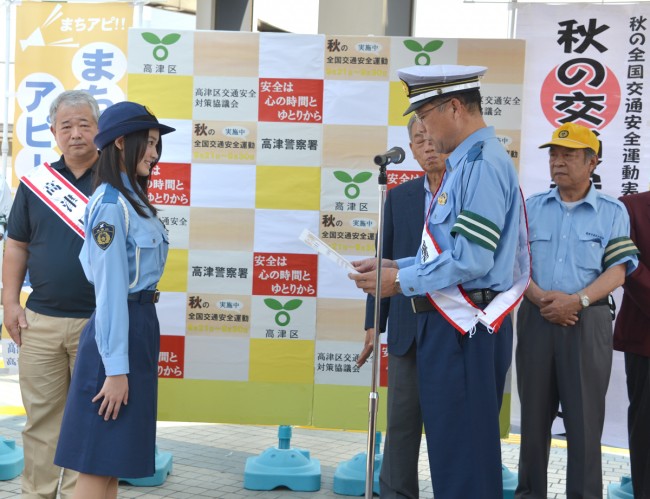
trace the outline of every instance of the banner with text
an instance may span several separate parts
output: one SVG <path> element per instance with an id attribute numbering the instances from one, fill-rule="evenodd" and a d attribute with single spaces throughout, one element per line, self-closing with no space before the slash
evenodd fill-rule
<path id="1" fill-rule="evenodd" d="M 111 104 L 125 100 L 127 61 L 126 53 L 128 30 L 132 26 L 133 6 L 127 3 L 114 3 L 92 4 L 56 2 L 24 2 L 16 7 L 16 55 L 15 60 L 16 100 L 14 121 L 13 156 L 13 184 L 17 186 L 17 179 L 45 161 L 51 162 L 57 160 L 60 155 L 50 129 L 49 108 L 53 100 L 64 90 L 82 89 L 90 92 L 97 99 L 101 111 Z"/>
<path id="2" fill-rule="evenodd" d="M 569 7 L 564 5 L 521 4 L 518 9 L 517 36 L 526 40 L 525 106 L 522 127 L 526 132 L 522 139 L 522 165 L 520 177 L 526 196 L 549 188 L 551 183 L 548 165 L 548 150 L 537 148 L 549 140 L 554 129 L 567 122 L 579 123 L 596 131 L 601 142 L 601 161 L 593 176 L 594 186 L 615 197 L 648 190 L 650 178 L 650 130 L 647 126 L 649 111 L 643 109 L 645 85 L 649 77 L 645 71 L 647 18 L 650 14 L 650 5 L 591 5 L 573 4 Z"/>
<path id="3" fill-rule="evenodd" d="M 477 64 L 489 67 L 482 86 L 484 115 L 518 165 L 523 84 L 524 42 L 515 40 L 444 40 L 343 36 L 172 31 L 130 29 L 128 52 L 128 98 L 147 105 L 160 119 L 178 130 L 164 137 L 162 161 L 152 173 L 150 195 L 170 233 L 170 258 L 159 288 L 163 291 L 158 308 L 162 334 L 159 373 L 161 377 L 159 412 L 161 419 L 296 425 L 365 429 L 371 364 L 358 368 L 355 362 L 362 348 L 365 297 L 346 276 L 348 272 L 298 239 L 306 228 L 350 261 L 374 254 L 378 205 L 377 170 L 372 158 L 396 145 L 408 150 L 406 97 L 396 69 L 417 64 Z M 410 154 L 406 162 L 388 170 L 391 187 L 422 173 Z M 385 374 L 387 356 L 383 344 L 381 366 Z"/>
<path id="4" fill-rule="evenodd" d="M 539 145 L 549 141 L 554 129 L 568 122 L 575 122 L 595 130 L 601 142 L 600 161 L 592 177 L 595 187 L 614 197 L 647 191 L 650 181 L 650 130 L 648 126 L 648 111 L 644 109 L 646 74 L 646 35 L 650 6 L 642 3 L 626 5 L 548 5 L 523 3 L 518 6 L 517 36 L 526 40 L 526 65 L 521 166 L 520 178 L 526 197 L 552 187 L 549 170 L 548 149 L 539 149 Z M 626 411 L 628 406 L 626 392 L 624 359 L 621 353 L 615 352 L 607 399 L 605 424 L 602 440 L 604 444 L 627 447 Z M 559 418 L 552 429 L 561 434 L 565 431 Z M 622 295 L 620 288 L 613 294 L 619 305 Z"/>

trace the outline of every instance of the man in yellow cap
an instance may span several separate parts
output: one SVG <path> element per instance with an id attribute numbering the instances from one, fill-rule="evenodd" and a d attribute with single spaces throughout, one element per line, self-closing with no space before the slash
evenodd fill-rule
<path id="1" fill-rule="evenodd" d="M 521 440 L 518 487 L 515 498 L 547 498 L 547 471 L 552 423 L 561 404 L 568 445 L 568 458 L 566 498 L 602 498 L 602 478 L 600 442 L 604 421 L 605 399 L 612 365 L 612 320 L 607 298 L 638 265 L 637 250 L 630 238 L 629 217 L 622 203 L 597 191 L 589 180 L 598 163 L 599 140 L 593 132 L 580 124 L 567 123 L 555 130 L 551 141 L 539 147 L 549 149 L 550 175 L 556 187 L 530 197 L 527 202 L 532 260 L 532 279 L 518 313 L 516 363 L 519 395 L 521 402 Z"/>

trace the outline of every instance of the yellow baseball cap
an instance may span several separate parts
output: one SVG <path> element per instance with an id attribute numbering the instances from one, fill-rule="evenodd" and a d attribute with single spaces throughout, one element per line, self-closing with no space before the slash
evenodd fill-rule
<path id="1" fill-rule="evenodd" d="M 575 123 L 567 123 L 554 130 L 551 141 L 538 147 L 541 148 L 549 147 L 553 145 L 576 149 L 591 148 L 594 152 L 598 153 L 599 149 L 599 140 L 593 131 L 586 127 Z"/>

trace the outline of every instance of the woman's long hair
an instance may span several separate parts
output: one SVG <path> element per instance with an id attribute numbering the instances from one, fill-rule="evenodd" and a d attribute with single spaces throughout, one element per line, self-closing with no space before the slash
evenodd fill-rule
<path id="1" fill-rule="evenodd" d="M 130 203 L 139 215 L 148 218 L 157 214 L 157 210 L 149 201 L 147 195 L 149 177 L 138 176 L 136 168 L 140 161 L 144 158 L 149 138 L 149 130 L 147 129 L 124 135 L 123 150 L 118 149 L 114 141 L 102 149 L 94 175 L 94 190 L 102 183 L 108 183 L 119 191 Z M 122 181 L 121 172 L 121 165 L 123 165 L 127 176 L 133 186 L 137 199 L 129 192 Z M 162 137 L 158 142 L 156 148 L 159 159 L 162 149 Z M 150 165 L 152 169 L 157 164 L 157 160 Z"/>

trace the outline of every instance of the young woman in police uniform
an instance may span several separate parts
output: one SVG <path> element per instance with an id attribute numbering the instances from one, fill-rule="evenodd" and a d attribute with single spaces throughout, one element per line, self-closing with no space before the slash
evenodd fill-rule
<path id="1" fill-rule="evenodd" d="M 157 211 L 147 199 L 147 183 L 151 169 L 158 161 L 162 148 L 161 135 L 174 131 L 171 127 L 161 124 L 149 110 L 137 103 L 121 102 L 106 109 L 99 119 L 95 143 L 101 152 L 96 174 L 96 189 L 87 206 L 85 216 L 85 240 L 80 257 L 87 278 L 95 287 L 97 307 L 82 334 L 54 464 L 81 472 L 72 499 L 117 498 L 118 477 L 133 478 L 152 476 L 155 472 L 155 443 L 157 396 L 157 368 L 159 349 L 159 326 L 155 308 L 158 297 L 156 286 L 162 274 L 168 250 L 166 229 L 156 216 Z"/>

